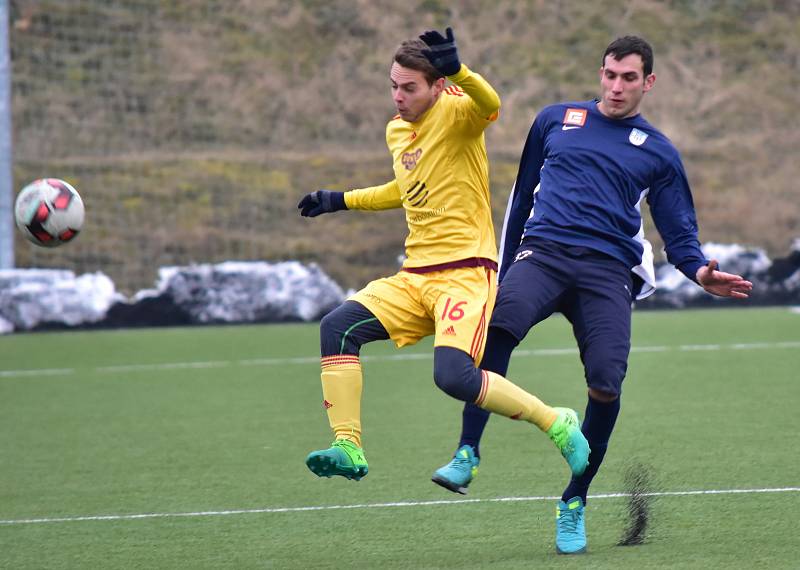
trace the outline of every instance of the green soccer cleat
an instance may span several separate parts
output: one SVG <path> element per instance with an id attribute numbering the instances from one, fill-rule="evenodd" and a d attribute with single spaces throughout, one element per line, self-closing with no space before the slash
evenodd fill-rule
<path id="1" fill-rule="evenodd" d="M 584 519 L 585 509 L 584 503 L 580 497 L 575 497 L 565 502 L 560 500 L 557 506 L 556 517 L 556 550 L 558 554 L 581 554 L 586 552 L 586 539 Z"/>
<path id="2" fill-rule="evenodd" d="M 337 475 L 357 481 L 368 474 L 368 465 L 362 449 L 349 440 L 345 439 L 339 439 L 334 441 L 329 449 L 314 451 L 309 454 L 306 459 L 306 464 L 311 471 L 320 477 L 330 477 Z"/>
<path id="3" fill-rule="evenodd" d="M 553 424 L 547 432 L 548 437 L 553 441 L 567 461 L 574 477 L 583 474 L 588 464 L 590 450 L 588 442 L 581 431 L 578 420 L 578 415 L 574 410 L 566 408 L 553 408 L 558 412 L 558 416 Z"/>
<path id="4" fill-rule="evenodd" d="M 459 448 L 451 461 L 444 466 L 436 470 L 432 478 L 433 482 L 451 491 L 462 494 L 467 494 L 467 488 L 474 477 L 476 476 L 480 459 L 475 456 L 473 447 L 469 445 L 464 445 Z"/>

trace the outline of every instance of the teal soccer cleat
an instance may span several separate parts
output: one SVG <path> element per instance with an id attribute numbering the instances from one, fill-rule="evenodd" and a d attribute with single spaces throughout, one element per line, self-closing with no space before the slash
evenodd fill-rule
<path id="1" fill-rule="evenodd" d="M 457 451 L 454 457 L 449 463 L 435 471 L 432 477 L 433 482 L 451 491 L 462 494 L 466 494 L 468 486 L 477 473 L 480 459 L 475 456 L 473 447 L 469 445 L 463 445 Z"/>
<path id="2" fill-rule="evenodd" d="M 578 554 L 585 553 L 587 544 L 585 531 L 584 518 L 585 507 L 583 501 L 580 497 L 575 497 L 565 502 L 560 500 L 557 506 L 556 517 L 556 550 L 558 554 Z"/>
<path id="3" fill-rule="evenodd" d="M 333 442 L 329 449 L 314 451 L 309 454 L 306 459 L 306 464 L 311 471 L 320 477 L 330 477 L 337 475 L 357 481 L 368 474 L 368 465 L 364 455 L 363 449 L 346 439 L 340 439 Z"/>
<path id="4" fill-rule="evenodd" d="M 583 474 L 588 464 L 590 449 L 588 442 L 581 431 L 577 414 L 574 410 L 567 408 L 554 408 L 558 415 L 554 423 L 547 432 L 548 437 L 553 441 L 567 461 L 573 476 L 579 476 Z"/>

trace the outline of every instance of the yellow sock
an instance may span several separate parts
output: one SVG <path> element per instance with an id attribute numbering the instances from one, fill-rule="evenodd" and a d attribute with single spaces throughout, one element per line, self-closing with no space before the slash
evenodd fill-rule
<path id="1" fill-rule="evenodd" d="M 362 375 L 360 361 L 357 355 L 336 355 L 322 358 L 321 363 L 322 369 L 321 378 L 324 402 L 330 425 L 335 435 L 335 439 L 349 439 L 358 446 L 362 447 L 361 440 L 360 405 L 362 389 Z"/>
<path id="2" fill-rule="evenodd" d="M 557 418 L 557 412 L 551 407 L 503 377 L 493 372 L 482 370 L 483 381 L 480 393 L 475 403 L 480 407 L 494 413 L 500 414 L 513 419 L 520 419 L 533 423 L 543 431 L 547 432 Z"/>

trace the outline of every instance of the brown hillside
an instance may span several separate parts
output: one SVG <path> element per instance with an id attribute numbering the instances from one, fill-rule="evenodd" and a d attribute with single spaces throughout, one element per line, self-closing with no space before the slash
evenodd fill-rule
<path id="1" fill-rule="evenodd" d="M 393 110 L 388 91 L 388 65 L 398 41 L 430 28 L 454 27 L 463 61 L 490 80 L 503 98 L 502 118 L 487 131 L 497 223 L 514 177 L 519 153 L 534 113 L 547 103 L 594 96 L 601 53 L 609 41 L 628 32 L 643 35 L 655 46 L 657 85 L 642 107 L 646 117 L 671 137 L 683 154 L 693 188 L 703 241 L 737 242 L 765 247 L 774 255 L 784 255 L 792 239 L 800 235 L 800 169 L 796 155 L 800 140 L 794 116 L 800 84 L 800 4 L 793 1 L 704 1 L 560 2 L 464 1 L 456 4 L 427 0 L 413 2 L 365 1 L 192 0 L 74 1 L 17 0 L 11 3 L 15 186 L 44 175 L 65 177 L 77 185 L 87 204 L 87 226 L 78 241 L 52 253 L 18 242 L 18 265 L 65 266 L 81 271 L 104 270 L 126 291 L 152 285 L 157 266 L 234 259 L 313 259 L 348 287 L 395 269 L 405 233 L 401 212 L 336 214 L 328 219 L 300 220 L 294 206 L 303 193 L 322 187 L 343 189 L 383 182 L 392 174 L 382 131 Z"/>

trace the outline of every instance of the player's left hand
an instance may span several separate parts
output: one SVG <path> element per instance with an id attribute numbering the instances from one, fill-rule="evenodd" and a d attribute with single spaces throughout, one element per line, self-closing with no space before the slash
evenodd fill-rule
<path id="1" fill-rule="evenodd" d="M 326 190 L 318 190 L 304 196 L 298 204 L 301 216 L 306 217 L 315 217 L 321 214 L 333 212 L 347 209 L 344 198 L 344 193 Z"/>
<path id="2" fill-rule="evenodd" d="M 450 76 L 458 73 L 461 68 L 461 64 L 459 58 L 452 28 L 448 27 L 446 30 L 446 37 L 442 36 L 440 32 L 436 31 L 427 31 L 418 37 L 430 48 L 427 50 L 423 50 L 423 53 L 435 68 L 441 73 L 446 76 Z"/>
<path id="3" fill-rule="evenodd" d="M 703 266 L 698 269 L 696 275 L 697 281 L 707 292 L 722 297 L 747 298 L 754 285 L 740 276 L 723 272 L 717 270 L 718 264 L 717 260 L 710 260 L 707 266 Z"/>

